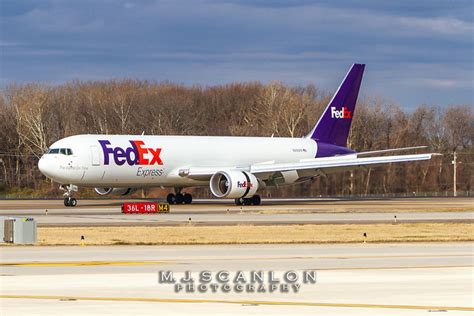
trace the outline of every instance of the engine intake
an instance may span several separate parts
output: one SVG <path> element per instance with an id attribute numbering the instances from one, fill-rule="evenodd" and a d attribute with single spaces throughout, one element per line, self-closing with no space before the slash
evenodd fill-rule
<path id="1" fill-rule="evenodd" d="M 256 177 L 252 174 L 247 172 L 237 171 L 219 171 L 212 176 L 210 180 L 210 189 L 214 196 L 221 198 L 237 198 L 250 197 L 254 195 L 258 189 L 259 183 Z"/>
<path id="2" fill-rule="evenodd" d="M 136 189 L 128 188 L 94 188 L 95 192 L 100 195 L 108 195 L 110 194 L 115 195 L 119 195 L 123 196 L 128 195 L 134 192 L 135 190 Z"/>

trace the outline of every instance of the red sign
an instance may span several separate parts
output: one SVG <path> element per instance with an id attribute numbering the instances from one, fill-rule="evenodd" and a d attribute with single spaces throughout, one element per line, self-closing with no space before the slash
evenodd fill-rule
<path id="1" fill-rule="evenodd" d="M 161 213 L 168 213 L 170 209 L 170 208 L 168 203 L 148 202 L 125 202 L 122 206 L 122 213 L 127 214 L 140 214 Z"/>

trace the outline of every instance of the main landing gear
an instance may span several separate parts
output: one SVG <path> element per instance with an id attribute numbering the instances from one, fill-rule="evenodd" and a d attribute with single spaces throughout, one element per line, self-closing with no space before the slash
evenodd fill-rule
<path id="1" fill-rule="evenodd" d="M 260 205 L 261 203 L 261 199 L 259 195 L 255 195 L 249 198 L 239 198 L 235 199 L 235 204 L 238 205 Z"/>
<path id="2" fill-rule="evenodd" d="M 74 185 L 70 184 L 71 185 L 62 185 L 61 184 L 60 189 L 67 192 L 64 193 L 64 205 L 67 207 L 75 207 L 77 204 L 77 200 L 72 196 L 78 191 L 78 187 Z"/>
<path id="3" fill-rule="evenodd" d="M 166 199 L 169 204 L 191 204 L 192 202 L 192 195 L 188 193 L 183 194 L 182 192 L 181 194 L 181 188 L 175 188 L 176 194 L 171 193 L 167 195 L 167 197 Z"/>

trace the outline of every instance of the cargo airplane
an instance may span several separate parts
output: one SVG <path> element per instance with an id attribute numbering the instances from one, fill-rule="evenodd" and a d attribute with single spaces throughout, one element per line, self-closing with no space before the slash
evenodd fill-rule
<path id="1" fill-rule="evenodd" d="M 99 195 L 127 195 L 140 188 L 153 187 L 173 187 L 175 192 L 168 194 L 167 201 L 171 204 L 192 203 L 192 197 L 185 188 L 208 185 L 215 198 L 234 198 L 237 205 L 259 205 L 262 201 L 257 193 L 266 187 L 294 184 L 332 173 L 387 164 L 431 159 L 431 154 L 381 155 L 390 152 L 423 147 L 400 148 L 358 153 L 346 146 L 365 65 L 354 63 L 313 129 L 303 138 L 272 137 L 228 137 L 194 136 L 116 135 L 77 135 L 64 138 L 54 143 L 40 159 L 38 165 L 40 171 L 47 177 L 60 184 L 64 192 L 64 205 L 76 207 L 77 201 L 73 196 L 79 187 L 93 187 Z"/>

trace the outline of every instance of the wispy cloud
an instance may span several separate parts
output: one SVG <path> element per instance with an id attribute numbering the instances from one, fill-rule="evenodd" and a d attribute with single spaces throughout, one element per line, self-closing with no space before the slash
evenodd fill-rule
<path id="1" fill-rule="evenodd" d="M 472 22 L 468 22 L 453 18 L 442 18 L 438 17 L 432 18 L 420 18 L 406 17 L 402 17 L 397 19 L 399 20 L 401 25 L 411 28 L 417 28 L 421 30 L 425 30 L 437 33 L 446 34 L 448 35 L 453 34 L 459 34 L 473 37 L 474 25 Z"/>
<path id="2" fill-rule="evenodd" d="M 427 78 L 420 77 L 416 78 L 412 78 L 408 79 L 403 82 L 406 85 L 410 86 L 415 85 L 413 86 L 432 88 L 450 89 L 454 87 L 474 88 L 472 80 L 461 80 L 447 79 Z"/>

